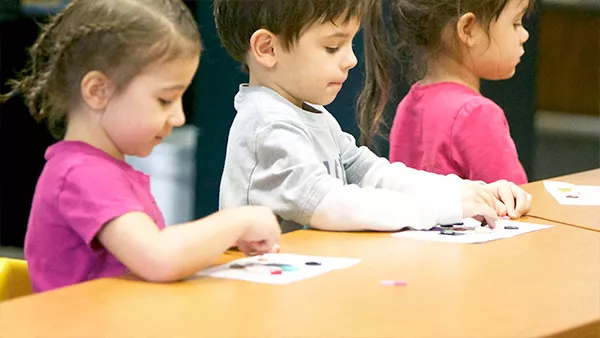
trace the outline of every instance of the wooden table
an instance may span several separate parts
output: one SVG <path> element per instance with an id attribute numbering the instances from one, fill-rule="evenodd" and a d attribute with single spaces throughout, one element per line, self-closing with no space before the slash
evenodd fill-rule
<path id="1" fill-rule="evenodd" d="M 303 230 L 283 235 L 281 245 L 285 252 L 330 256 L 362 258 L 362 262 L 349 269 L 331 272 L 312 279 L 286 285 L 269 285 L 230 280 L 207 278 L 167 285 L 160 285 L 121 279 L 104 279 L 0 304 L 0 338 L 51 337 L 378 337 L 600 337 L 600 233 L 557 224 L 552 228 L 499 241 L 473 245 L 447 244 L 395 238 L 386 233 L 338 233 Z M 407 286 L 390 287 L 379 285 L 382 279 L 406 280 Z"/>
<path id="2" fill-rule="evenodd" d="M 600 231 L 600 206 L 574 206 L 560 205 L 545 189 L 542 180 L 524 185 L 523 188 L 534 197 L 531 210 L 528 216 L 552 221 L 596 231 Z M 583 185 L 600 185 L 600 169 L 597 169 L 550 179 L 556 181 L 562 181 L 574 184 Z"/>

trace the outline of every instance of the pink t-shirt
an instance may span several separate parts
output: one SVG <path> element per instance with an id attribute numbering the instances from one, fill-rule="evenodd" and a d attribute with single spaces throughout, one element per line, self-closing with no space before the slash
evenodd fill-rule
<path id="1" fill-rule="evenodd" d="M 455 174 L 464 179 L 484 181 L 488 183 L 503 179 L 519 184 L 527 183 L 527 176 L 518 158 L 515 145 L 510 135 L 509 127 L 503 111 L 497 104 L 464 85 L 450 82 L 442 82 L 426 85 L 415 84 L 403 100 L 399 104 L 390 135 L 390 162 L 401 162 L 410 167 L 440 174 Z"/>
<path id="2" fill-rule="evenodd" d="M 96 236 L 104 225 L 115 218 L 133 211 L 146 212 L 162 230 L 165 226 L 164 219 L 150 191 L 149 177 L 133 168 L 125 162 L 115 159 L 99 149 L 83 142 L 61 141 L 48 148 L 45 157 L 47 161 L 37 184 L 34 196 L 25 241 L 25 254 L 34 291 L 40 292 L 99 278 L 118 276 L 128 272 L 127 268 L 100 244 Z"/>

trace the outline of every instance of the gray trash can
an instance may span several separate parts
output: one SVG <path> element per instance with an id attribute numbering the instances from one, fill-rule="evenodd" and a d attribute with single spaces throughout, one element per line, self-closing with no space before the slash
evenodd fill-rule
<path id="1" fill-rule="evenodd" d="M 187 125 L 174 129 L 171 135 L 155 148 L 150 156 L 143 158 L 127 156 L 126 161 L 136 169 L 145 173 L 150 176 L 151 190 L 165 218 L 165 223 L 169 225 L 186 222 L 193 220 L 195 211 L 195 155 L 198 133 L 198 129 L 192 125 Z"/>

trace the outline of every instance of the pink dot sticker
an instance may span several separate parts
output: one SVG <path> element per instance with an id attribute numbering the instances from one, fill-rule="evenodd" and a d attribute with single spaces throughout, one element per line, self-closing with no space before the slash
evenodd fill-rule
<path id="1" fill-rule="evenodd" d="M 382 285 L 387 286 L 406 286 L 406 282 L 397 280 L 382 280 L 381 283 Z"/>

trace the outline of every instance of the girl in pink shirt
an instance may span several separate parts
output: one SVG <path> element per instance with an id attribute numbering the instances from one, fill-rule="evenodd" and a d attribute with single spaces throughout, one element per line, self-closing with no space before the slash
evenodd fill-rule
<path id="1" fill-rule="evenodd" d="M 199 63 L 201 44 L 197 26 L 192 15 L 181 0 L 74 0 L 47 24 L 30 52 L 30 66 L 20 79 L 12 81 L 12 90 L 3 100 L 18 94 L 23 96 L 32 115 L 38 120 L 47 122 L 54 136 L 60 141 L 46 151 L 46 164 L 36 186 L 25 242 L 25 253 L 34 290 L 40 292 L 99 278 L 118 276 L 131 272 L 148 281 L 167 282 L 183 279 L 207 267 L 235 242 L 244 253 L 265 253 L 275 246 L 281 232 L 273 212 L 263 207 L 232 208 L 195 221 L 166 228 L 163 217 L 152 196 L 147 175 L 135 170 L 124 161 L 124 155 L 146 156 L 177 127 L 183 125 L 182 97 L 191 82 Z"/>
<path id="2" fill-rule="evenodd" d="M 361 107 L 363 138 L 367 140 L 376 134 L 383 107 L 387 101 L 390 84 L 389 70 L 392 58 L 400 56 L 409 79 L 418 79 L 398 106 L 390 134 L 390 161 L 403 163 L 411 167 L 441 174 L 456 174 L 462 178 L 487 182 L 506 180 L 519 184 L 527 183 L 527 177 L 518 157 L 503 110 L 496 104 L 480 94 L 480 79 L 501 80 L 512 77 L 524 51 L 523 46 L 529 36 L 522 24 L 523 17 L 531 9 L 533 0 L 466 0 L 462 1 L 442 0 L 393 0 L 391 8 L 395 28 L 391 36 L 383 37 L 381 17 L 375 11 L 366 23 L 366 54 L 368 62 L 367 87 L 361 99 Z M 392 54 L 388 55 L 387 40 L 392 42 Z"/>

